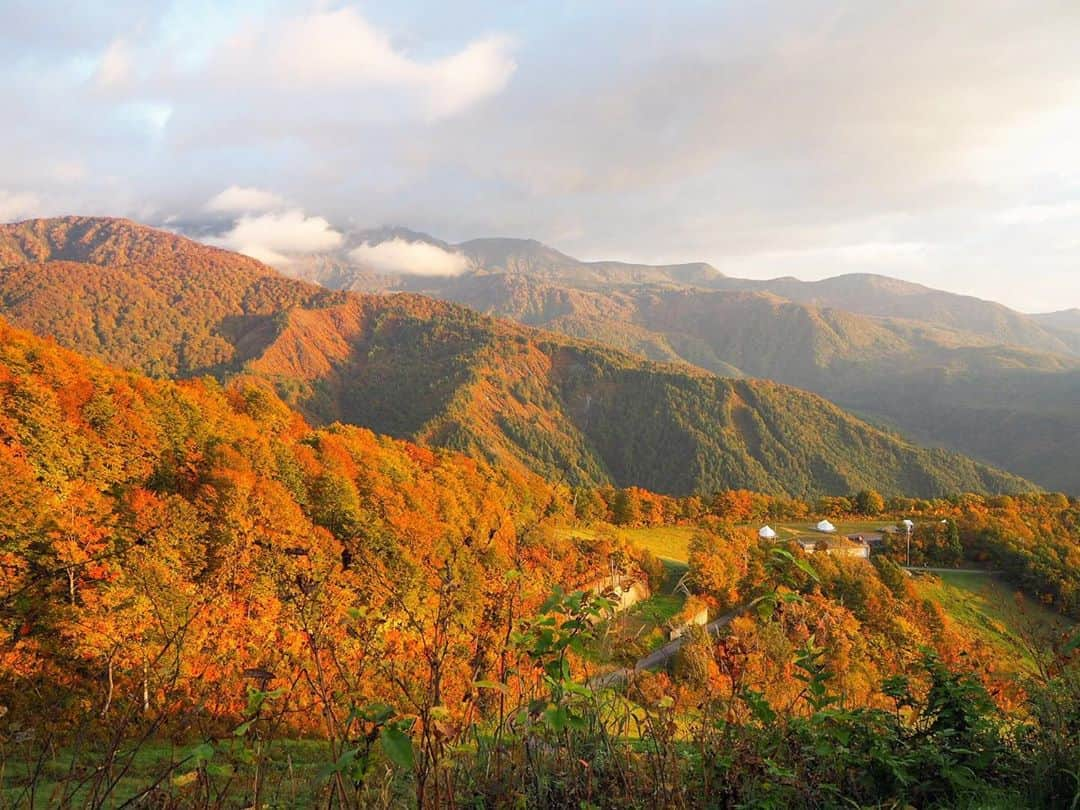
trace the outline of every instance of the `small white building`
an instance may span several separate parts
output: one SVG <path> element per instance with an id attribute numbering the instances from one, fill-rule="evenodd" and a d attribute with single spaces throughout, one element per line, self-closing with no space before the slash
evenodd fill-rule
<path id="1" fill-rule="evenodd" d="M 767 525 L 759 530 L 758 534 L 759 538 L 767 540 L 772 540 L 777 538 L 777 532 Z"/>
<path id="2" fill-rule="evenodd" d="M 825 533 L 835 533 L 836 529 L 835 525 L 825 518 L 815 526 L 817 531 Z"/>

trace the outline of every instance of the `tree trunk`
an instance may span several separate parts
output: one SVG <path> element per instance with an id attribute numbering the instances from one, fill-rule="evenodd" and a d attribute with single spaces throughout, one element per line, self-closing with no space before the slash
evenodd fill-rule
<path id="1" fill-rule="evenodd" d="M 144 656 L 143 665 L 142 698 L 143 710 L 144 714 L 148 714 L 150 710 L 149 685 L 149 668 L 147 659 Z"/>
<path id="2" fill-rule="evenodd" d="M 114 690 L 113 665 L 112 655 L 110 655 L 107 662 L 107 687 L 106 698 L 101 713 L 101 717 L 105 718 L 110 708 Z"/>

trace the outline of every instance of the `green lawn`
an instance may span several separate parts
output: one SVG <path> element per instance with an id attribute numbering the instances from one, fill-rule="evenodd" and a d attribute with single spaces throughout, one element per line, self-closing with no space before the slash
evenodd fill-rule
<path id="1" fill-rule="evenodd" d="M 1015 590 L 1002 580 L 990 574 L 951 572 L 933 575 L 918 575 L 915 586 L 922 596 L 939 604 L 953 620 L 969 632 L 989 645 L 999 654 L 995 656 L 1004 670 L 1032 672 L 1034 666 L 1031 649 L 1045 649 L 1050 639 L 1060 635 L 1072 626 L 1068 620 L 1026 597 L 1016 598 Z"/>
<path id="2" fill-rule="evenodd" d="M 661 559 L 685 564 L 688 558 L 688 548 L 691 538 L 700 530 L 694 527 L 663 526 L 659 527 L 635 528 L 611 527 L 605 528 L 626 541 L 648 550 Z M 565 528 L 558 531 L 564 537 L 574 536 L 591 538 L 596 536 L 598 530 L 593 528 Z"/>
<path id="3" fill-rule="evenodd" d="M 648 550 L 663 560 L 685 563 L 688 559 L 688 548 L 691 538 L 701 529 L 684 526 L 669 526 L 638 528 L 628 528 L 611 526 L 602 530 L 612 532 L 626 541 Z M 846 521 L 834 521 L 838 534 L 845 535 L 864 532 L 875 532 L 891 522 L 886 520 L 850 520 Z M 777 523 L 770 524 L 777 531 L 779 539 L 784 540 L 815 533 L 814 522 Z M 595 537 L 599 528 L 560 528 L 561 537 Z M 761 525 L 755 524 L 751 527 L 756 531 Z"/>
<path id="4" fill-rule="evenodd" d="M 844 535 L 863 533 L 880 532 L 883 526 L 892 525 L 894 521 L 883 519 L 877 520 L 832 520 L 837 529 L 837 534 Z M 817 533 L 815 527 L 818 520 L 802 522 L 783 522 L 770 524 L 777 532 L 780 538 L 792 537 Z"/>

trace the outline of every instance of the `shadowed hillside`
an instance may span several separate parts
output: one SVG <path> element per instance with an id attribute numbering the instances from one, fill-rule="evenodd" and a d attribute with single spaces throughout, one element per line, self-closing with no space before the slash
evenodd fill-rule
<path id="1" fill-rule="evenodd" d="M 582 262 L 531 240 L 483 239 L 452 246 L 417 233 L 409 237 L 467 254 L 476 271 L 453 277 L 379 276 L 344 261 L 304 259 L 288 269 L 332 287 L 372 290 L 409 289 L 464 304 L 483 312 L 605 344 L 660 362 L 685 362 L 722 375 L 764 377 L 813 391 L 876 422 L 917 438 L 981 458 L 1055 489 L 1080 492 L 1080 474 L 1074 460 L 1080 449 L 1080 325 L 1075 311 L 1028 316 L 997 304 L 876 275 L 853 274 L 811 283 L 788 278 L 761 281 L 724 277 L 706 265 L 651 266 L 606 262 Z M 335 272 L 321 271 L 329 261 Z"/>

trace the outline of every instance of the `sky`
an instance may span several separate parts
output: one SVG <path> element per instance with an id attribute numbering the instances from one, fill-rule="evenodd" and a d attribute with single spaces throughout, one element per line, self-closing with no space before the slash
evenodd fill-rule
<path id="1" fill-rule="evenodd" d="M 483 236 L 533 237 L 580 258 L 653 262 L 708 261 L 727 274 L 757 278 L 791 275 L 811 280 L 849 272 L 881 273 L 999 301 L 1028 312 L 1080 307 L 1080 5 L 1076 0 L 911 0 L 901 3 L 776 0 L 665 3 L 593 0 L 415 2 L 212 2 L 208 0 L 0 0 L 0 221 L 64 214 L 116 215 L 196 233 L 205 239 L 280 264 L 295 254 L 338 249 L 347 230 L 400 224 L 452 242 Z M 416 260 L 453 272 L 454 258 L 435 253 Z"/>

